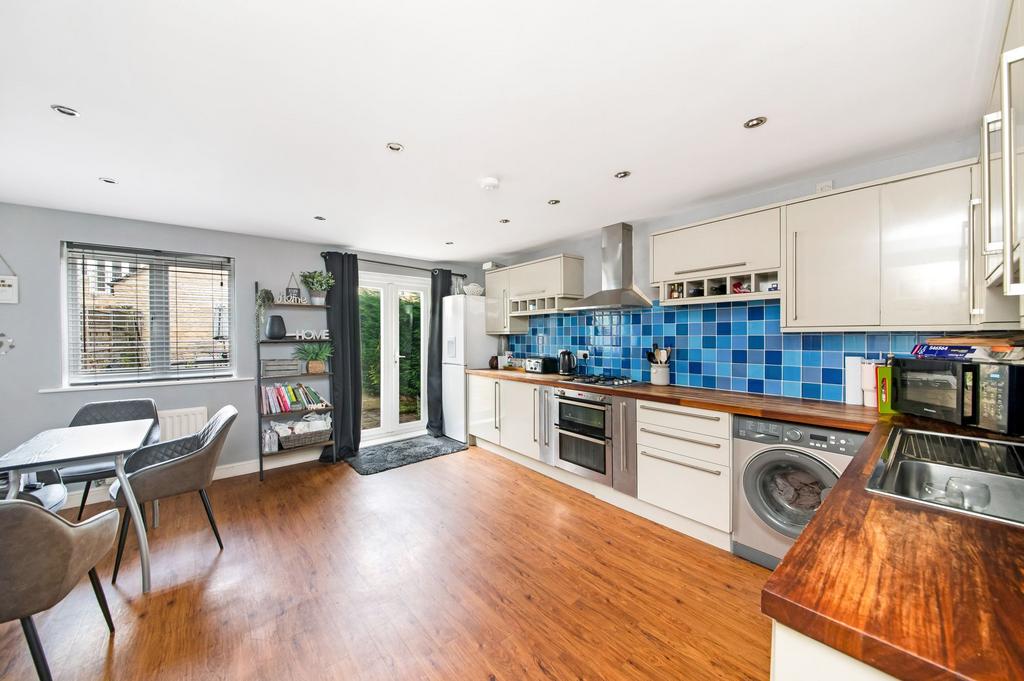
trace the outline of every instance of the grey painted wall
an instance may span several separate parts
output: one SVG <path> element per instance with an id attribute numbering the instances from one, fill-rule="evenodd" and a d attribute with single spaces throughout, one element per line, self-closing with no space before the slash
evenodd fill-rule
<path id="1" fill-rule="evenodd" d="M 977 136 L 954 138 L 901 154 L 875 160 L 818 169 L 798 178 L 787 179 L 725 196 L 712 197 L 666 216 L 647 218 L 624 216 L 620 219 L 634 226 L 634 277 L 636 284 L 653 298 L 657 297 L 656 289 L 650 286 L 650 252 L 648 237 L 652 232 L 813 194 L 817 182 L 832 180 L 834 190 L 874 180 L 975 157 L 978 153 L 979 140 Z M 593 231 L 583 235 L 556 241 L 540 247 L 509 254 L 495 254 L 494 259 L 505 264 L 515 264 L 559 253 L 584 256 L 584 292 L 588 295 L 601 289 L 601 225 L 595 225 Z"/>
<path id="2" fill-rule="evenodd" d="M 65 239 L 107 245 L 151 248 L 235 257 L 236 335 L 237 375 L 252 379 L 255 375 L 255 325 L 252 321 L 253 281 L 276 291 L 283 289 L 291 272 L 323 268 L 322 249 L 349 250 L 336 247 L 240 235 L 231 233 L 0 203 L 0 252 L 19 276 L 20 302 L 16 305 L 0 305 L 0 331 L 15 339 L 18 347 L 0 359 L 0 388 L 5 399 L 0 411 L 0 453 L 8 450 L 40 431 L 67 424 L 81 404 L 92 401 L 152 396 L 162 410 L 206 405 L 211 414 L 225 404 L 235 404 L 241 412 L 230 436 L 221 463 L 235 463 L 257 458 L 254 381 L 44 393 L 38 390 L 61 386 L 61 332 L 60 245 Z M 284 316 L 292 327 L 323 328 L 323 313 L 301 310 Z M 460 263 L 439 263 L 456 271 L 474 274 L 470 280 L 483 281 L 479 266 Z M 396 263 L 432 267 L 432 263 L 363 253 L 367 257 Z M 365 270 L 410 275 L 410 270 L 365 264 Z"/>

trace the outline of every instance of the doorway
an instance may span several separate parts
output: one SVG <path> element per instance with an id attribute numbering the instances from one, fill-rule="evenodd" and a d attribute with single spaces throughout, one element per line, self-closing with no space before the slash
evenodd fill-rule
<path id="1" fill-rule="evenodd" d="M 361 272 L 359 294 L 361 337 L 362 391 L 362 431 L 365 439 L 376 439 L 407 432 L 424 430 L 426 423 L 426 374 L 427 340 L 429 329 L 429 279 Z"/>

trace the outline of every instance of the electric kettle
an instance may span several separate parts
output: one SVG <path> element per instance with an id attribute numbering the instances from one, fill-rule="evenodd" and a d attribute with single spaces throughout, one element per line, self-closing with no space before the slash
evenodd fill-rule
<path id="1" fill-rule="evenodd" d="M 575 354 L 568 350 L 562 350 L 559 352 L 558 363 L 558 370 L 560 375 L 571 375 L 575 374 L 577 366 L 577 360 Z"/>

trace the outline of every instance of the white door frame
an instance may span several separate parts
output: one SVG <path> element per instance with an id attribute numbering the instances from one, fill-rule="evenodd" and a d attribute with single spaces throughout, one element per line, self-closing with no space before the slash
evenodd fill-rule
<path id="1" fill-rule="evenodd" d="M 361 431 L 365 439 L 379 439 L 394 434 L 424 430 L 427 422 L 427 353 L 429 330 L 431 282 L 429 278 L 360 271 L 359 287 L 381 289 L 381 324 L 380 427 Z M 421 418 L 415 422 L 399 423 L 398 320 L 398 292 L 406 290 L 421 293 L 421 381 Z"/>

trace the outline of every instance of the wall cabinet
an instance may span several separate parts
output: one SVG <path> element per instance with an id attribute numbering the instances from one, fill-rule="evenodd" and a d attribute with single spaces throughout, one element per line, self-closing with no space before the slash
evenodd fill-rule
<path id="1" fill-rule="evenodd" d="M 510 267 L 485 272 L 485 329 L 487 334 L 501 334 L 524 333 L 528 328 L 528 321 L 524 319 L 515 319 L 510 317 Z"/>
<path id="2" fill-rule="evenodd" d="M 781 263 L 781 208 L 773 208 L 762 211 L 659 233 L 651 236 L 651 278 L 653 283 L 691 278 L 695 279 L 741 272 L 778 269 Z"/>
<path id="3" fill-rule="evenodd" d="M 582 297 L 583 292 L 582 277 L 582 258 L 561 254 L 544 259 L 510 267 L 510 298 L 517 299 L 539 297 Z"/>
<path id="4" fill-rule="evenodd" d="M 877 326 L 880 321 L 880 260 L 879 187 L 869 187 L 789 205 L 786 209 L 786 242 L 787 254 L 784 292 L 786 328 L 795 330 L 805 327 L 858 327 Z"/>
<path id="5" fill-rule="evenodd" d="M 913 325 L 922 328 L 941 328 L 952 325 L 971 324 L 971 257 L 975 254 L 970 238 L 973 234 L 972 175 L 970 167 L 961 167 L 883 185 L 880 190 L 881 232 L 881 325 Z"/>
<path id="6" fill-rule="evenodd" d="M 540 441 L 541 433 L 540 410 L 541 388 L 524 382 L 498 380 L 472 374 L 467 377 L 469 408 L 469 434 L 536 459 L 540 459 Z"/>

